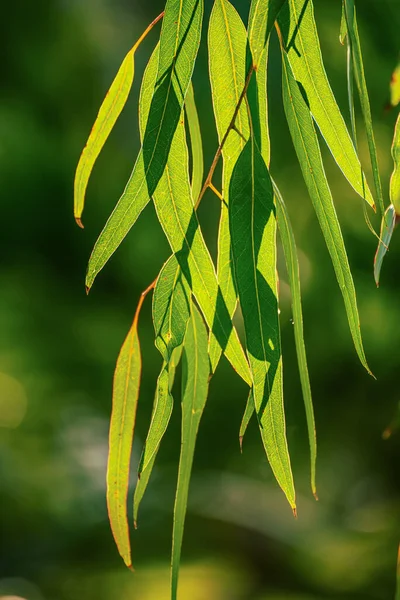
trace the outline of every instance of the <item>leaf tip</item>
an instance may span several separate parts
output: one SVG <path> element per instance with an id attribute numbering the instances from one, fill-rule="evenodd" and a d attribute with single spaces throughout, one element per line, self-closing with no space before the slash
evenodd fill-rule
<path id="1" fill-rule="evenodd" d="M 76 216 L 75 215 L 75 220 L 77 225 L 82 229 L 84 229 L 84 226 L 80 217 Z"/>
<path id="2" fill-rule="evenodd" d="M 136 531 L 138 527 L 136 517 L 133 522 L 134 528 Z"/>
<path id="3" fill-rule="evenodd" d="M 316 490 L 315 487 L 312 491 L 313 493 L 314 499 L 317 501 L 319 501 L 319 498 Z"/>
<path id="4" fill-rule="evenodd" d="M 239 438 L 240 452 L 242 455 L 243 451 L 243 435 L 240 435 Z"/>
<path id="5" fill-rule="evenodd" d="M 85 285 L 85 289 L 86 295 L 88 295 L 90 291 L 91 287 L 89 285 Z"/>
<path id="6" fill-rule="evenodd" d="M 297 519 L 298 517 L 298 515 L 296 505 L 294 505 L 293 507 L 292 505 L 292 510 L 294 518 Z"/>

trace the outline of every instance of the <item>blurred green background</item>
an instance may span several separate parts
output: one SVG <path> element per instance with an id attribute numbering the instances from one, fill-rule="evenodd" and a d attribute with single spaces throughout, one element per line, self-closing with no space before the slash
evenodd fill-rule
<path id="1" fill-rule="evenodd" d="M 74 169 L 102 99 L 125 53 L 147 25 L 163 8 L 161 1 L 133 0 L 15 0 L 2 5 L 0 40 L 2 49 L 0 103 L 0 180 L 1 200 L 0 277 L 0 515 L 1 538 L 0 599 L 15 596 L 29 600 L 163 600 L 169 597 L 168 582 L 173 500 L 179 450 L 179 393 L 171 424 L 163 443 L 133 539 L 134 576 L 123 567 L 110 534 L 105 505 L 105 476 L 112 377 L 116 356 L 132 319 L 138 295 L 155 276 L 170 252 L 150 204 L 87 298 L 84 289 L 85 268 L 91 247 L 123 188 L 138 150 L 137 101 L 140 77 L 160 29 L 154 30 L 138 52 L 133 95 L 95 168 L 88 190 L 84 232 L 76 227 L 72 214 Z M 367 355 L 377 382 L 366 374 L 355 355 L 333 270 L 294 156 L 281 105 L 278 47 L 275 38 L 272 43 L 269 81 L 273 172 L 289 205 L 300 250 L 305 329 L 318 432 L 318 504 L 310 493 L 307 436 L 294 347 L 288 286 L 282 269 L 281 298 L 288 436 L 298 494 L 298 520 L 294 520 L 268 466 L 254 422 L 245 437 L 243 455 L 239 453 L 238 430 L 246 398 L 246 388 L 224 360 L 214 378 L 198 439 L 184 543 L 180 590 L 180 600 L 385 600 L 394 597 L 399 515 L 399 433 L 383 441 L 382 434 L 394 416 L 399 402 L 398 382 L 400 359 L 400 236 L 395 235 L 383 268 L 380 290 L 374 286 L 372 267 L 376 241 L 365 226 L 361 203 L 325 151 L 326 163 L 356 282 Z M 390 148 L 397 109 L 385 113 L 390 75 L 398 60 L 400 17 L 399 1 L 365 0 L 358 3 L 360 27 L 385 193 L 392 168 Z M 338 42 L 341 1 L 314 0 L 327 71 L 347 120 L 345 50 Z M 154 347 L 149 300 L 140 321 L 144 368 L 132 465 L 132 483 L 149 419 L 160 358 Z M 204 34 L 194 79 L 205 145 L 206 165 L 211 163 L 216 141 L 207 71 L 207 48 Z M 214 256 L 219 201 L 209 193 L 201 204 L 200 217 Z M 370 175 L 363 125 L 359 120 L 360 148 L 365 167 Z M 250 0 L 234 1 L 245 19 Z M 206 0 L 206 21 L 213 2 Z"/>

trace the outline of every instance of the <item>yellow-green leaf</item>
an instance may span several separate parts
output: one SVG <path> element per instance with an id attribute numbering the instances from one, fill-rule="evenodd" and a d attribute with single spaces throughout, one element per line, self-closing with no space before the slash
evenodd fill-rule
<path id="1" fill-rule="evenodd" d="M 192 163 L 191 180 L 192 196 L 195 202 L 199 196 L 202 187 L 204 170 L 204 165 L 202 141 L 199 119 L 195 99 L 192 82 L 189 87 L 185 101 L 185 112 L 187 120 L 191 145 L 191 155 Z"/>
<path id="2" fill-rule="evenodd" d="M 380 239 L 374 259 L 374 277 L 377 287 L 379 287 L 380 274 L 384 257 L 389 248 L 389 246 L 396 223 L 396 213 L 393 205 L 389 205 L 382 218 L 380 234 Z"/>
<path id="3" fill-rule="evenodd" d="M 152 196 L 164 172 L 175 130 L 180 119 L 185 97 L 192 75 L 200 41 L 203 10 L 203 0 L 167 0 L 160 39 L 159 62 L 154 88 L 146 92 L 146 100 L 150 105 L 142 146 L 129 180 L 122 195 L 107 222 L 96 243 L 90 258 L 86 278 L 86 288 L 90 289 L 96 276 L 119 246 Z"/>
<path id="4" fill-rule="evenodd" d="M 287 0 L 279 14 L 278 20 L 284 48 L 295 78 L 301 87 L 309 110 L 328 146 L 337 164 L 356 192 L 375 209 L 375 204 L 355 149 L 329 83 L 323 64 L 319 40 L 314 18 L 313 0 Z"/>
<path id="5" fill-rule="evenodd" d="M 111 528 L 118 550 L 126 565 L 131 568 L 131 555 L 127 509 L 127 497 L 129 482 L 130 461 L 141 375 L 141 357 L 139 340 L 137 330 L 137 320 L 136 315 L 134 321 L 121 349 L 117 362 L 114 378 L 113 388 L 112 409 L 109 437 L 109 449 L 107 473 L 107 505 Z"/>
<path id="6" fill-rule="evenodd" d="M 243 315 L 247 352 L 252 373 L 254 401 L 262 439 L 271 467 L 293 510 L 295 510 L 295 493 L 286 436 L 286 428 L 283 402 L 282 361 L 277 294 L 276 255 L 276 222 L 273 190 L 267 167 L 252 135 L 244 148 L 233 171 L 230 190 L 229 218 L 232 241 L 232 252 L 239 299 Z"/>
<path id="7" fill-rule="evenodd" d="M 399 114 L 396 121 L 393 140 L 391 151 L 394 163 L 394 169 L 390 181 L 390 201 L 393 205 L 395 209 L 397 215 L 400 215 L 400 114 Z"/>
<path id="8" fill-rule="evenodd" d="M 176 600 L 177 596 L 179 568 L 188 496 L 190 479 L 197 435 L 200 422 L 207 399 L 210 373 L 210 367 L 208 355 L 208 339 L 206 327 L 197 308 L 192 303 L 191 317 L 189 321 L 183 348 L 182 397 L 181 446 L 176 494 L 175 498 L 171 569 L 171 600 Z"/>

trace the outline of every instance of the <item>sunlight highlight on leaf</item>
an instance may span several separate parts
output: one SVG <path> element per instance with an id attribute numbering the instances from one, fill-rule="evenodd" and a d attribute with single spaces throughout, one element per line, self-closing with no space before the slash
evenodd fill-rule
<path id="1" fill-rule="evenodd" d="M 85 195 L 90 175 L 94 165 L 106 141 L 126 103 L 134 78 L 134 55 L 140 44 L 152 28 L 162 17 L 164 13 L 161 13 L 149 26 L 125 57 L 109 90 L 99 110 L 97 117 L 79 161 L 76 171 L 74 185 L 74 216 L 79 226 L 83 227 L 81 219 L 85 201 Z"/>
<path id="2" fill-rule="evenodd" d="M 283 6 L 278 18 L 282 42 L 295 78 L 301 88 L 304 100 L 329 148 L 337 164 L 356 192 L 363 198 L 375 209 L 374 201 L 353 144 L 329 83 L 322 60 L 319 40 L 314 18 L 313 4 L 312 0 L 288 0 Z"/>
<path id="3" fill-rule="evenodd" d="M 293 142 L 308 190 L 328 248 L 339 285 L 344 301 L 350 328 L 356 350 L 361 362 L 368 372 L 372 374 L 367 363 L 363 347 L 355 289 L 342 234 L 323 164 L 316 132 L 307 106 L 292 72 L 284 50 L 282 56 L 283 96 L 285 112 Z"/>
<path id="4" fill-rule="evenodd" d="M 208 337 L 206 328 L 202 318 L 196 307 L 192 302 L 191 311 L 191 316 L 185 338 L 183 352 L 182 399 L 181 448 L 174 512 L 171 571 L 171 600 L 176 600 L 177 595 L 179 568 L 188 496 L 190 479 L 197 435 L 200 422 L 207 399 L 210 373 L 210 367 L 208 355 Z"/>
<path id="5" fill-rule="evenodd" d="M 160 39 L 159 62 L 154 90 L 148 90 L 148 100 L 150 107 L 142 147 L 124 192 L 110 216 L 96 243 L 90 258 L 86 279 L 86 288 L 90 289 L 97 275 L 123 240 L 154 193 L 164 172 L 174 133 L 180 119 L 185 97 L 192 75 L 200 41 L 203 12 L 203 0 L 167 0 Z"/>
<path id="6" fill-rule="evenodd" d="M 250 389 L 247 400 L 239 431 L 239 439 L 240 449 L 242 453 L 243 439 L 247 429 L 249 423 L 255 411 L 253 392 L 254 390 Z"/>
<path id="7" fill-rule="evenodd" d="M 192 82 L 189 86 L 185 101 L 185 112 L 187 120 L 190 138 L 191 148 L 192 167 L 191 180 L 192 196 L 195 202 L 199 196 L 202 187 L 204 171 L 204 165 L 202 139 L 198 114 L 194 94 Z"/>
<path id="8" fill-rule="evenodd" d="M 267 45 L 270 33 L 281 9 L 286 0 L 252 0 L 250 6 L 248 32 L 249 43 L 253 61 L 254 64 L 259 65 L 261 57 Z"/>

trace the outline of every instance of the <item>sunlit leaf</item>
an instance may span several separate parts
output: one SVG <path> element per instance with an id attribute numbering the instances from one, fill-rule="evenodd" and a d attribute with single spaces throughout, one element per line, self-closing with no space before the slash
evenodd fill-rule
<path id="1" fill-rule="evenodd" d="M 245 83 L 247 34 L 243 23 L 235 8 L 226 0 L 216 0 L 211 14 L 208 33 L 209 67 L 213 106 L 219 142 L 224 138 L 239 102 Z M 233 168 L 242 149 L 249 135 L 249 125 L 245 104 L 242 103 L 237 115 L 235 125 L 236 129 L 231 130 L 222 149 L 223 170 L 222 179 L 222 197 L 218 241 L 217 275 L 223 299 L 231 318 L 235 311 L 237 300 L 231 266 L 231 241 L 229 227 L 229 186 Z M 212 371 L 216 369 L 221 353 L 221 347 L 215 336 L 211 335 L 210 342 L 210 358 Z"/>
<path id="2" fill-rule="evenodd" d="M 283 6 L 278 18 L 283 44 L 295 78 L 301 88 L 305 101 L 329 148 L 335 160 L 345 176 L 358 194 L 374 207 L 374 201 L 363 173 L 362 168 L 342 115 L 335 99 L 326 74 L 322 59 L 319 41 L 314 18 L 313 4 L 312 0 L 288 0 Z"/>
<path id="3" fill-rule="evenodd" d="M 382 216 L 385 210 L 381 182 L 380 177 L 378 160 L 375 141 L 372 124 L 372 119 L 368 91 L 364 71 L 364 67 L 356 17 L 356 12 L 354 0 L 344 0 L 345 11 L 347 28 L 351 51 L 354 76 L 358 90 L 367 139 L 377 200 Z"/>
<path id="4" fill-rule="evenodd" d="M 343 297 L 351 332 L 357 353 L 363 366 L 370 372 L 365 356 L 361 337 L 359 316 L 354 285 L 342 234 L 322 161 L 317 135 L 310 114 L 299 87 L 294 77 L 285 53 L 283 51 L 283 97 L 286 116 L 294 145 L 307 187 L 328 248 L 339 285 Z"/>
<path id="5" fill-rule="evenodd" d="M 342 5 L 341 18 L 340 25 L 339 40 L 342 45 L 346 44 L 347 33 L 347 29 L 346 18 L 344 0 L 342 0 Z"/>
<path id="6" fill-rule="evenodd" d="M 171 256 L 163 268 L 158 278 L 153 297 L 153 319 L 156 335 L 155 343 L 163 358 L 163 366 L 157 382 L 157 388 L 151 421 L 139 468 L 139 478 L 141 473 L 149 464 L 153 456 L 157 452 L 159 445 L 168 425 L 173 406 L 173 400 L 170 390 L 169 362 L 173 351 L 182 344 L 189 316 L 189 290 L 175 256 Z"/>
<path id="7" fill-rule="evenodd" d="M 189 159 L 183 114 L 175 133 L 166 167 L 153 196 L 154 203 L 159 220 L 191 290 L 196 299 L 209 327 L 234 368 L 247 383 L 251 386 L 251 378 L 247 361 L 220 290 L 212 260 L 204 240 L 193 204 L 189 175 Z M 156 51 L 150 61 L 149 70 L 154 70 L 152 65 L 156 60 Z"/>
<path id="8" fill-rule="evenodd" d="M 171 599 L 176 600 L 177 593 L 179 568 L 189 487 L 197 434 L 200 422 L 207 398 L 210 367 L 207 349 L 208 345 L 208 337 L 205 325 L 199 312 L 194 304 L 192 304 L 191 316 L 186 333 L 183 350 L 182 397 L 181 450 L 180 456 L 174 513 L 171 571 Z"/>
<path id="9" fill-rule="evenodd" d="M 264 447 L 276 479 L 285 493 L 292 508 L 295 509 L 295 494 L 286 437 L 282 382 L 282 362 L 277 295 L 276 254 L 276 222 L 273 190 L 268 170 L 252 135 L 244 148 L 235 166 L 231 181 L 229 209 L 233 259 L 240 303 L 243 315 L 246 340 L 246 346 L 252 374 L 254 401 Z"/>
<path id="10" fill-rule="evenodd" d="M 164 15 L 162 14 L 152 22 L 125 57 L 109 90 L 100 108 L 95 122 L 93 126 L 85 147 L 81 155 L 76 171 L 74 185 L 74 215 L 78 224 L 82 227 L 81 217 L 84 206 L 86 190 L 91 172 L 96 161 L 126 102 L 133 83 L 134 75 L 134 59 L 135 53 L 140 44 L 155 24 Z"/>
<path id="11" fill-rule="evenodd" d="M 253 392 L 254 390 L 250 389 L 247 400 L 239 431 L 239 438 L 240 448 L 242 452 L 243 439 L 247 429 L 249 423 L 255 411 Z"/>
<path id="12" fill-rule="evenodd" d="M 204 171 L 203 148 L 200 126 L 194 94 L 193 85 L 190 83 L 185 101 L 185 110 L 189 131 L 191 146 L 192 169 L 191 178 L 192 197 L 196 201 L 200 193 L 202 187 Z"/>
<path id="13" fill-rule="evenodd" d="M 374 259 L 374 276 L 376 284 L 379 287 L 380 274 L 383 261 L 385 255 L 388 250 L 396 222 L 396 213 L 393 205 L 389 205 L 382 218 L 380 234 L 380 239 Z"/>
<path id="14" fill-rule="evenodd" d="M 120 554 L 127 566 L 131 568 L 131 555 L 127 509 L 127 499 L 131 453 L 140 383 L 141 369 L 141 357 L 139 340 L 137 330 L 137 315 L 134 321 L 118 357 L 114 378 L 112 408 L 109 437 L 109 451 L 107 473 L 107 503 L 110 522 L 114 538 Z"/>
<path id="15" fill-rule="evenodd" d="M 399 114 L 396 122 L 392 146 L 391 151 L 394 163 L 394 169 L 390 181 L 390 203 L 394 206 L 397 215 L 400 215 L 400 114 Z"/>
<path id="16" fill-rule="evenodd" d="M 250 6 L 248 32 L 249 43 L 253 61 L 254 64 L 259 65 L 261 57 L 267 44 L 270 33 L 281 9 L 286 0 L 252 0 Z"/>
<path id="17" fill-rule="evenodd" d="M 305 408 L 309 441 L 311 462 L 311 486 L 314 496 L 316 496 L 316 459 L 317 453 L 316 434 L 314 413 L 304 337 L 302 308 L 301 299 L 300 276 L 299 263 L 295 238 L 287 209 L 282 196 L 277 186 L 273 182 L 275 195 L 277 200 L 276 206 L 278 226 L 284 252 L 292 299 L 292 304 L 294 331 L 296 349 L 301 385 Z"/>
<path id="18" fill-rule="evenodd" d="M 200 40 L 203 11 L 203 0 L 167 0 L 160 39 L 159 63 L 154 90 L 149 90 L 147 101 L 150 106 L 142 147 L 125 190 L 108 220 L 96 243 L 89 261 L 85 287 L 89 290 L 96 276 L 120 244 L 157 188 L 158 183 L 164 172 L 174 133 L 180 119 L 186 93 L 191 79 Z"/>
<path id="19" fill-rule="evenodd" d="M 135 529 L 137 526 L 139 507 L 143 498 L 149 482 L 155 462 L 160 444 L 159 443 L 146 467 L 141 469 L 137 482 L 134 495 L 133 506 L 133 514 Z M 167 366 L 169 379 L 169 393 L 172 397 L 172 389 L 174 381 L 176 369 L 181 357 L 182 351 L 182 345 L 173 350 Z M 159 386 L 157 381 L 157 386 L 153 409 L 153 413 L 159 402 Z M 162 370 L 164 370 L 166 365 L 163 363 Z"/>

